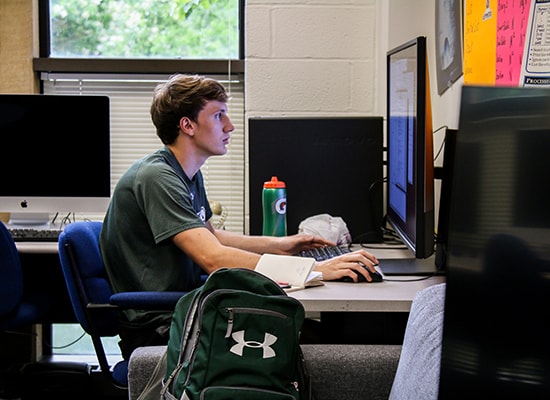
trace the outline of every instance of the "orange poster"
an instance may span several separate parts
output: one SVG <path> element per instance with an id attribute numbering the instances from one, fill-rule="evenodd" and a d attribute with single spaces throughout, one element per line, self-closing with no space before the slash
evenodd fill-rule
<path id="1" fill-rule="evenodd" d="M 498 7 L 497 0 L 487 0 L 485 1 L 473 0 L 466 1 L 464 21 L 464 84 L 489 84 L 494 85 L 495 81 L 496 55 L 496 38 L 497 16 Z"/>

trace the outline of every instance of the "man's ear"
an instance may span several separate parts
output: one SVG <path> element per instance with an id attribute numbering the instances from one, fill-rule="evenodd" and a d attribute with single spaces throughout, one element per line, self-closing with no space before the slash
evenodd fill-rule
<path id="1" fill-rule="evenodd" d="M 179 122 L 179 127 L 182 132 L 187 135 L 192 136 L 194 135 L 193 124 L 191 120 L 187 117 L 182 117 Z"/>

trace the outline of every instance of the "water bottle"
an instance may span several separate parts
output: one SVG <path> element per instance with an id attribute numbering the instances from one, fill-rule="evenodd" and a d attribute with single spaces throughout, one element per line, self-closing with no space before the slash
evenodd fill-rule
<path id="1" fill-rule="evenodd" d="M 270 181 L 264 182 L 262 197 L 263 217 L 263 235 L 270 236 L 287 236 L 286 211 L 286 186 L 284 182 L 278 180 L 277 176 L 273 176 Z"/>

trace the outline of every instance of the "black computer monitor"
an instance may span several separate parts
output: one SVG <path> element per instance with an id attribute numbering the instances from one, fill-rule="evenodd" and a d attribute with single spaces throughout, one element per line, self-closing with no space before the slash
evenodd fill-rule
<path id="1" fill-rule="evenodd" d="M 550 90 L 543 88 L 463 86 L 452 183 L 447 260 L 447 277 L 439 399 L 472 398 L 472 391 L 501 399 L 534 399 L 547 398 L 550 391 L 550 256 L 550 195 L 547 185 L 550 180 L 550 112 Z"/>
<path id="2" fill-rule="evenodd" d="M 383 118 L 377 116 L 351 117 L 293 117 L 249 118 L 249 230 L 250 234 L 262 235 L 262 185 L 273 176 L 286 183 L 287 199 L 287 234 L 297 233 L 300 222 L 309 217 L 326 213 L 344 220 L 354 242 L 381 242 L 382 236 L 383 200 L 382 167 L 383 149 Z"/>
<path id="3" fill-rule="evenodd" d="M 426 46 L 426 37 L 419 36 L 387 52 L 387 167 L 388 175 L 386 203 L 387 220 L 403 241 L 411 250 L 416 258 L 427 258 L 434 253 L 434 177 L 433 144 L 429 82 Z"/>
<path id="4" fill-rule="evenodd" d="M 109 203 L 111 186 L 110 165 L 110 102 L 108 96 L 17 94 L 0 94 L 0 145 L 2 152 L 0 159 L 0 170 L 2 174 L 0 181 L 0 212 L 11 212 L 11 224 L 36 225 L 48 223 L 49 216 L 56 213 L 81 212 L 104 213 Z"/>

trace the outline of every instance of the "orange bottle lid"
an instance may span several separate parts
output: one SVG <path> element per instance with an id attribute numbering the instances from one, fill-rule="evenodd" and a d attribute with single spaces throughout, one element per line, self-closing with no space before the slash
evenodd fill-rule
<path id="1" fill-rule="evenodd" d="M 280 182 L 276 176 L 272 176 L 271 181 L 268 181 L 264 182 L 264 188 L 284 188 L 286 187 L 285 182 L 281 181 Z"/>

